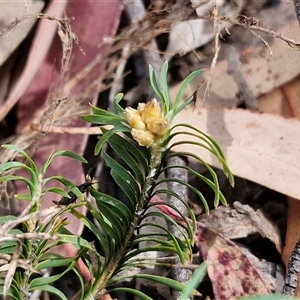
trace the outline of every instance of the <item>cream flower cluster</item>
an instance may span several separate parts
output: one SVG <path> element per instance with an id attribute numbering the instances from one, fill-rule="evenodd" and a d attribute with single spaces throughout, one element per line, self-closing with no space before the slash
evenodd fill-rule
<path id="1" fill-rule="evenodd" d="M 133 138 L 137 141 L 140 146 L 144 146 L 148 147 L 152 145 L 156 141 L 160 140 L 166 133 L 168 129 L 169 122 L 161 112 L 161 108 L 157 100 L 153 98 L 149 103 L 139 103 L 137 110 L 130 107 L 125 108 L 125 116 L 131 128 L 131 134 Z"/>

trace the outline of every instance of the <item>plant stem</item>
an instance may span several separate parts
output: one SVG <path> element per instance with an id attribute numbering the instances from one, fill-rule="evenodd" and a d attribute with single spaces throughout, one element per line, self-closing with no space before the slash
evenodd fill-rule
<path id="1" fill-rule="evenodd" d="M 118 268 L 125 255 L 130 251 L 131 247 L 131 243 L 134 236 L 135 231 L 139 225 L 141 218 L 144 213 L 149 201 L 152 191 L 155 176 L 156 176 L 158 167 L 161 165 L 162 149 L 162 145 L 161 141 L 156 141 L 150 148 L 151 155 L 149 164 L 150 168 L 150 172 L 146 178 L 145 185 L 142 189 L 140 200 L 138 205 L 137 205 L 133 214 L 133 219 L 129 227 L 122 246 L 118 251 L 114 257 L 114 259 L 110 261 L 101 277 L 97 282 L 97 278 L 91 294 L 96 297 L 102 296 L 103 291 L 105 291 L 106 283 L 111 279 L 115 272 Z M 89 297 L 85 299 L 90 299 L 90 294 Z"/>

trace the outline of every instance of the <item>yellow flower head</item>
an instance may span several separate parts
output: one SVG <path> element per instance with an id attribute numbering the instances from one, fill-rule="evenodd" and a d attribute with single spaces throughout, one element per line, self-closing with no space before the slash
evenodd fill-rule
<path id="1" fill-rule="evenodd" d="M 163 115 L 159 104 L 156 99 L 152 99 L 149 103 L 139 103 L 137 110 L 129 107 L 125 109 L 125 116 L 131 128 L 131 133 L 133 138 L 138 142 L 140 146 L 144 146 L 148 147 L 152 145 L 156 141 L 162 138 L 167 132 L 169 124 L 167 119 Z"/>
<path id="2" fill-rule="evenodd" d="M 134 109 L 130 107 L 127 107 L 125 110 L 125 117 L 127 120 L 131 128 L 140 129 L 146 129 L 146 127 L 144 123 L 141 118 L 140 112 L 139 111 Z"/>
<path id="3" fill-rule="evenodd" d="M 153 134 L 149 131 L 145 130 L 141 130 L 133 128 L 131 130 L 132 137 L 137 141 L 140 146 L 144 146 L 148 147 L 151 145 L 152 145 L 155 140 L 155 135 Z"/>

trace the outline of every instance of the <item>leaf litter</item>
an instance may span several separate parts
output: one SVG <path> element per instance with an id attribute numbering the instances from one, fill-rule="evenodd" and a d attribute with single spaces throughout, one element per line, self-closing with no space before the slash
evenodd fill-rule
<path id="1" fill-rule="evenodd" d="M 137 48 L 147 47 L 148 43 L 156 36 L 169 29 L 176 18 L 178 22 L 183 14 L 182 20 L 196 17 L 191 14 L 187 17 L 184 13 L 180 15 L 178 13 L 179 12 L 178 7 L 174 9 L 168 1 L 160 12 L 161 7 L 156 7 L 156 10 L 153 10 L 154 13 L 150 16 L 146 15 L 139 23 L 133 25 L 129 31 L 124 31 L 120 36 L 120 38 L 115 40 L 116 42 L 112 47 L 113 53 L 117 53 L 119 49 L 121 49 L 125 42 L 131 39 L 133 46 L 135 43 L 136 48 L 131 50 L 120 59 L 114 58 L 113 62 L 106 71 L 100 75 L 100 81 L 106 76 L 111 73 L 117 63 L 128 58 Z M 101 53 L 91 62 L 89 66 L 77 76 L 73 77 L 73 81 L 69 80 L 69 82 L 64 83 L 65 85 L 64 91 L 70 87 L 75 87 L 79 81 L 85 78 L 89 72 L 99 65 L 105 56 L 106 55 Z M 80 97 L 83 98 L 88 95 L 90 95 L 90 91 L 98 85 L 97 82 L 92 80 L 89 86 L 80 93 Z M 209 244 L 209 239 L 218 239 L 215 234 L 210 232 L 202 234 L 204 239 L 207 240 L 207 244 Z M 67 103 L 64 93 L 60 91 L 59 96 L 55 99 L 61 99 L 63 103 Z M 216 261 L 215 255 L 219 251 L 214 249 L 217 252 L 212 252 L 212 259 Z M 167 11 L 170 11 L 166 18 L 162 18 L 162 15 Z M 55 118 L 45 127 L 48 128 L 50 124 L 55 124 L 54 120 L 60 118 Z M 224 238 L 221 243 L 219 242 L 222 247 L 226 245 Z M 50 110 L 50 114 L 45 114 L 46 117 L 50 115 L 53 111 L 53 106 Z M 68 46 L 68 40 L 67 42 L 66 54 L 70 49 Z M 32 139 L 36 145 L 38 144 L 38 140 Z M 54 138 L 50 145 L 55 143 L 56 138 Z M 30 128 L 36 130 L 35 125 Z M 241 259 L 241 256 L 237 255 L 236 258 Z M 142 40 L 139 35 L 142 31 Z M 180 17 L 174 18 L 176 14 Z M 153 31 L 149 30 L 151 27 L 151 23 Z M 223 21 L 230 21 L 223 18 Z M 64 113 L 57 115 L 64 116 Z M 185 3 L 189 4 L 189 0 Z M 47 131 L 45 129 L 44 135 Z M 68 74 L 68 71 L 64 72 Z M 39 125 L 39 122 L 35 123 Z M 295 43 L 296 47 L 297 43 Z M 207 255 L 209 257 L 208 252 Z"/>

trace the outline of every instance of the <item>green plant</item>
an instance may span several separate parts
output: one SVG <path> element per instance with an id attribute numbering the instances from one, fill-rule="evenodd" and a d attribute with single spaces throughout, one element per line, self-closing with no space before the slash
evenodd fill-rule
<path id="1" fill-rule="evenodd" d="M 76 154 L 69 151 L 61 151 L 51 154 L 40 170 L 28 155 L 24 151 L 13 145 L 4 145 L 2 147 L 15 151 L 28 161 L 28 165 L 21 162 L 8 162 L 0 165 L 0 173 L 11 172 L 15 169 L 22 169 L 28 172 L 30 178 L 8 174 L 0 177 L 0 182 L 20 180 L 26 183 L 30 194 L 20 194 L 16 195 L 19 199 L 30 201 L 27 207 L 18 217 L 12 216 L 8 216 L 0 217 L 0 256 L 2 260 L 1 272 L 0 291 L 2 295 L 8 295 L 13 299 L 26 299 L 28 295 L 37 290 L 42 290 L 54 293 L 61 297 L 61 299 L 66 299 L 62 292 L 50 285 L 61 277 L 69 270 L 74 269 L 76 261 L 80 255 L 80 250 L 75 258 L 64 258 L 50 252 L 54 247 L 66 243 L 72 243 L 79 249 L 83 249 L 90 246 L 88 243 L 80 238 L 69 235 L 64 227 L 68 222 L 65 220 L 60 220 L 61 214 L 69 209 L 67 207 L 63 208 L 53 207 L 44 210 L 40 210 L 41 201 L 46 193 L 51 192 L 57 193 L 63 196 L 69 196 L 64 190 L 55 187 L 44 189 L 44 186 L 51 181 L 55 180 L 60 182 L 77 195 L 79 199 L 84 200 L 81 192 L 68 180 L 59 176 L 54 176 L 47 178 L 44 176 L 53 159 L 60 156 L 67 156 L 83 163 L 86 162 L 83 158 Z M 65 266 L 66 270 L 62 273 L 54 276 L 45 277 L 42 271 L 57 266 Z M 74 207 L 83 205 L 83 202 L 74 205 Z M 20 230 L 15 228 L 20 226 Z"/>
<path id="2" fill-rule="evenodd" d="M 51 155 L 40 171 L 25 152 L 11 145 L 4 146 L 16 151 L 27 159 L 29 166 L 19 162 L 7 162 L 0 167 L 0 173 L 16 168 L 23 168 L 29 173 L 30 179 L 14 175 L 1 176 L 0 182 L 11 180 L 23 180 L 29 188 L 29 195 L 18 195 L 22 199 L 29 200 L 28 210 L 18 218 L 9 216 L 9 223 L 6 218 L 1 218 L 0 237 L 4 238 L 0 246 L 0 253 L 9 253 L 10 259 L 7 263 L 9 271 L 1 283 L 3 295 L 8 294 L 14 299 L 23 299 L 37 289 L 54 293 L 62 299 L 66 299 L 64 293 L 53 287 L 52 283 L 64 274 L 47 277 L 40 272 L 54 266 L 67 266 L 66 271 L 73 270 L 82 284 L 76 299 L 96 299 L 107 292 L 116 291 L 130 292 L 142 299 L 151 299 L 140 291 L 123 287 L 113 288 L 114 284 L 125 278 L 124 271 L 151 265 L 159 264 L 140 255 L 149 251 L 173 252 L 178 256 L 183 265 L 192 259 L 192 249 L 196 227 L 196 221 L 192 210 L 176 193 L 163 188 L 163 184 L 172 180 L 184 185 L 199 196 L 207 212 L 209 211 L 207 203 L 202 193 L 188 183 L 176 178 L 166 178 L 162 176 L 166 170 L 179 167 L 166 165 L 167 160 L 175 155 L 191 157 L 206 167 L 212 176 L 212 181 L 186 165 L 181 167 L 205 182 L 215 193 L 215 206 L 220 201 L 225 204 L 226 200 L 220 191 L 217 177 L 213 169 L 204 161 L 192 153 L 186 152 L 172 153 L 172 148 L 177 145 L 186 143 L 205 148 L 218 158 L 232 185 L 233 177 L 226 164 L 225 158 L 218 144 L 209 136 L 188 124 L 179 124 L 172 126 L 173 119 L 179 112 L 194 101 L 194 95 L 182 103 L 182 97 L 187 86 L 202 70 L 191 73 L 182 84 L 173 103 L 169 96 L 167 81 L 168 63 L 162 66 L 159 83 L 157 82 L 153 68 L 149 68 L 150 82 L 162 105 L 154 98 L 148 104 L 140 103 L 137 109 L 129 108 L 123 109 L 119 104 L 123 95 L 119 94 L 115 97 L 114 110 L 111 112 L 92 106 L 92 114 L 81 116 L 85 121 L 99 125 L 103 133 L 95 148 L 95 155 L 101 155 L 110 170 L 111 176 L 122 190 L 131 205 L 127 206 L 116 198 L 98 191 L 92 185 L 88 189 L 94 201 L 85 201 L 79 190 L 69 181 L 58 176 L 44 178 L 48 166 L 56 156 L 65 155 L 83 162 L 85 161 L 73 152 L 61 151 Z M 51 218 L 42 219 L 44 212 L 38 209 L 44 195 L 51 191 L 68 198 L 68 193 L 55 187 L 44 190 L 44 185 L 51 180 L 59 180 L 82 201 L 63 208 L 55 207 L 51 208 Z M 149 212 L 148 208 L 163 203 L 151 201 L 152 197 L 163 193 L 168 194 L 177 198 L 184 203 L 189 214 L 190 221 L 179 212 L 177 208 L 164 202 L 178 213 L 185 224 L 186 231 L 170 217 L 161 211 Z M 63 211 L 68 211 L 93 232 L 102 250 L 101 256 L 93 245 L 81 238 L 72 236 L 65 227 L 67 221 L 58 221 Z M 149 279 L 182 291 L 186 287 L 175 280 L 163 277 L 138 273 L 132 273 L 131 277 Z M 71 259 L 61 257 L 50 252 L 53 247 L 63 243 L 72 243 L 78 250 L 76 257 Z M 165 219 L 176 227 L 182 234 L 182 238 L 177 238 L 167 229 L 148 221 L 151 216 Z M 80 256 L 89 270 L 90 278 L 88 282 L 84 283 L 82 276 L 75 266 L 75 262 Z M 158 227 L 164 232 L 144 235 L 138 232 L 139 227 L 149 226 Z M 75 209 L 84 204 L 97 222 L 98 227 L 84 215 Z M 136 245 L 144 241 L 152 241 L 151 246 L 136 249 Z M 106 143 L 121 161 L 114 159 L 106 150 Z M 198 142 L 190 142 L 184 139 L 187 135 L 198 138 Z M 24 229 L 17 231 L 13 227 L 21 223 Z M 6 236 L 13 237 L 11 242 L 5 241 Z"/>

